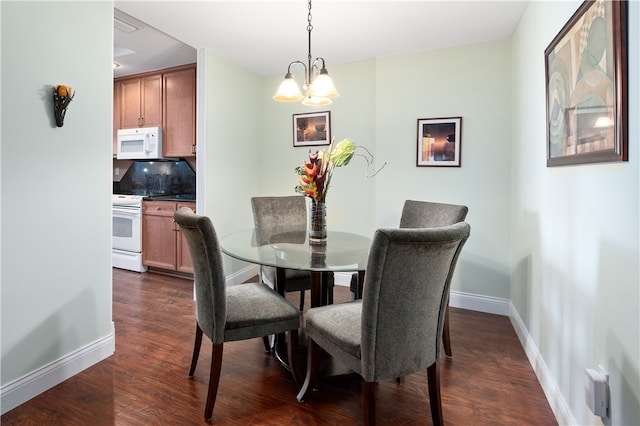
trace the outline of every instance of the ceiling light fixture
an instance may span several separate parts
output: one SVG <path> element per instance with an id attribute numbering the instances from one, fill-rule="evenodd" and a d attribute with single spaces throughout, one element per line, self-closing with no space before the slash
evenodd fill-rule
<path id="1" fill-rule="evenodd" d="M 311 11 L 311 0 L 308 0 L 308 23 L 307 27 L 308 35 L 308 53 L 307 64 L 301 61 L 294 61 L 289 64 L 286 74 L 276 93 L 273 97 L 274 101 L 287 102 L 296 102 L 302 100 L 302 104 L 309 106 L 321 106 L 331 104 L 332 102 L 331 98 L 339 96 L 325 66 L 325 62 L 324 58 L 318 57 L 312 60 L 311 47 L 312 18 Z M 295 81 L 291 72 L 291 67 L 295 64 L 301 64 L 305 70 L 305 81 L 303 87 L 307 95 L 302 94 L 299 87 Z M 321 67 L 318 67 L 318 63 L 321 63 Z"/>

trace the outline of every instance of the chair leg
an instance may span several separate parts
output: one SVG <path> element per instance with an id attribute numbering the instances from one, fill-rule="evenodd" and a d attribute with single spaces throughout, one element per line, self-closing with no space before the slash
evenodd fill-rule
<path id="1" fill-rule="evenodd" d="M 193 376 L 195 371 L 199 355 L 202 340 L 203 332 L 196 321 L 196 329 L 194 347 L 191 364 L 188 375 L 189 377 Z"/>
<path id="2" fill-rule="evenodd" d="M 300 290 L 300 293 L 299 310 L 302 312 L 304 309 L 305 295 L 305 290 Z"/>
<path id="3" fill-rule="evenodd" d="M 210 421 L 214 407 L 219 385 L 222 361 L 223 349 L 223 343 L 218 344 L 214 344 L 212 350 L 212 359 L 208 391 L 204 415 L 205 421 Z"/>
<path id="4" fill-rule="evenodd" d="M 296 387 L 299 388 L 302 383 L 302 374 L 300 370 L 300 366 L 298 361 L 298 330 L 296 329 L 288 332 L 287 347 L 288 359 L 289 363 Z"/>
<path id="5" fill-rule="evenodd" d="M 449 306 L 448 304 L 445 311 L 445 315 L 443 327 L 443 344 L 446 356 L 452 357 L 452 353 L 451 344 L 449 330 Z"/>
<path id="6" fill-rule="evenodd" d="M 428 388 L 430 404 L 432 416 L 432 421 L 434 426 L 444 425 L 440 391 L 439 372 L 439 365 L 437 361 L 427 368 Z"/>
<path id="7" fill-rule="evenodd" d="M 270 336 L 263 336 L 263 342 L 265 349 L 266 353 L 270 353 L 271 351 Z"/>
<path id="8" fill-rule="evenodd" d="M 297 400 L 301 402 L 305 399 L 311 389 L 316 390 L 317 388 L 317 379 L 319 367 L 320 353 L 320 346 L 311 339 L 309 337 L 308 341 L 307 350 L 308 354 L 307 369 L 305 380 L 297 396 Z"/>
<path id="9" fill-rule="evenodd" d="M 363 400 L 365 425 L 376 425 L 375 406 L 375 402 L 377 387 L 377 382 L 369 382 L 363 379 L 362 381 L 363 393 Z"/>

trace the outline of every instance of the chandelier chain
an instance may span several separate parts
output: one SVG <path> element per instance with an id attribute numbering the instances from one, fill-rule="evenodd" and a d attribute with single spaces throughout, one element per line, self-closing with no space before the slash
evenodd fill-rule
<path id="1" fill-rule="evenodd" d="M 308 58 L 309 68 L 311 65 L 311 58 L 312 60 L 311 51 L 311 34 L 313 27 L 311 22 L 312 22 L 311 8 L 312 8 L 311 0 L 309 0 L 308 3 L 308 24 L 307 28 L 308 34 Z M 310 82 L 310 74 L 309 75 L 309 79 L 306 75 L 305 77 L 308 81 L 309 84 Z M 310 73 L 310 69 L 309 72 Z"/>

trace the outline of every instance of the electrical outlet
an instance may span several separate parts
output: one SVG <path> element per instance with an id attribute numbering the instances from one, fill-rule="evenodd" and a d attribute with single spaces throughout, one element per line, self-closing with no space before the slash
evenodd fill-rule
<path id="1" fill-rule="evenodd" d="M 115 176 L 119 176 L 120 172 L 120 168 L 118 167 L 117 166 L 114 170 L 114 174 Z"/>
<path id="2" fill-rule="evenodd" d="M 608 376 L 600 365 L 598 370 L 590 369 L 585 369 L 585 401 L 590 410 L 596 415 L 600 417 L 606 417 L 609 405 L 608 396 L 609 396 L 608 381 Z"/>

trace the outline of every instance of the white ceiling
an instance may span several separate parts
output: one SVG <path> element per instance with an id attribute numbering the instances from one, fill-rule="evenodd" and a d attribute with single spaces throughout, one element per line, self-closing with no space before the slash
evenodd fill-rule
<path id="1" fill-rule="evenodd" d="M 133 17 L 153 28 L 126 34 L 115 31 L 115 61 L 123 64 L 113 72 L 115 76 L 196 61 L 195 48 L 207 47 L 221 57 L 238 64 L 259 75 L 285 74 L 288 63 L 294 60 L 307 61 L 307 2 L 303 0 L 284 0 L 280 1 L 258 0 L 169 1 L 163 0 L 122 1 L 115 0 L 116 15 Z M 312 5 L 312 56 L 323 57 L 330 72 L 332 64 L 345 63 L 368 59 L 492 41 L 508 38 L 512 33 L 527 5 L 527 0 L 493 1 L 432 1 L 315 0 Z M 122 48 L 137 52 L 126 55 L 116 55 Z"/>

